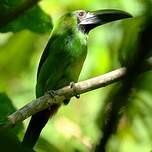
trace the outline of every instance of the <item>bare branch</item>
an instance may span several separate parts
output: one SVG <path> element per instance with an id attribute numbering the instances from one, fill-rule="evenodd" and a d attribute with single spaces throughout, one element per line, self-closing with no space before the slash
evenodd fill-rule
<path id="1" fill-rule="evenodd" d="M 56 104 L 62 104 L 63 100 L 69 98 L 73 97 L 76 93 L 79 94 L 80 94 L 96 89 L 107 86 L 107 85 L 111 84 L 120 80 L 125 76 L 127 69 L 124 67 L 120 68 L 119 68 L 113 71 L 100 76 L 95 77 L 87 80 L 76 83 L 75 84 L 75 88 L 71 88 L 70 85 L 55 91 L 55 95 L 56 94 L 54 97 L 50 96 L 47 92 L 45 95 L 38 98 L 32 101 L 28 104 L 23 107 L 7 117 L 7 123 L 3 124 L 0 128 L 5 128 L 10 127 L 14 125 L 18 122 L 22 121 L 34 114 L 49 107 L 50 106 Z M 149 58 L 145 63 L 145 67 L 144 65 L 143 71 L 152 69 L 152 58 Z"/>

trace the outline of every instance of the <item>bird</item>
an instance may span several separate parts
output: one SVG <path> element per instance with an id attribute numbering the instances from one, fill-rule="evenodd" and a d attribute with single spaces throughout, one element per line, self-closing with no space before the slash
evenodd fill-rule
<path id="1" fill-rule="evenodd" d="M 40 60 L 37 73 L 36 95 L 36 99 L 37 98 L 44 95 L 47 91 L 51 90 L 55 90 L 70 84 L 73 84 L 70 86 L 74 87 L 74 83 L 77 82 L 82 68 L 87 55 L 87 49 L 88 35 L 91 30 L 98 26 L 114 21 L 132 17 L 129 13 L 121 10 L 111 9 L 105 9 L 103 10 L 92 11 L 80 10 L 73 11 L 67 13 L 61 17 L 59 19 L 54 26 L 52 31 L 48 42 Z M 60 106 L 61 105 L 55 104 L 50 107 L 39 112 L 33 115 L 31 119 L 23 139 L 22 144 L 27 147 L 32 148 L 34 147 L 39 137 L 42 130 L 46 124 L 49 119 L 56 113 Z M 66 105 L 71 100 L 69 99 L 63 101 Z"/>

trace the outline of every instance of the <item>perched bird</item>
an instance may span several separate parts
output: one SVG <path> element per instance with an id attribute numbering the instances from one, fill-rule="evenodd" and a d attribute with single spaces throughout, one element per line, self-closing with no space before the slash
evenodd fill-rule
<path id="1" fill-rule="evenodd" d="M 90 30 L 100 25 L 117 20 L 131 17 L 131 15 L 123 11 L 117 10 L 111 10 L 107 9 L 105 10 L 101 10 L 89 12 L 89 11 L 80 10 L 68 13 L 61 17 L 58 21 L 54 27 L 52 32 L 48 43 L 44 51 L 39 64 L 37 76 L 36 93 L 37 98 L 45 94 L 49 90 L 55 90 L 70 84 L 70 82 L 77 82 L 80 73 L 87 54 L 87 36 Z M 23 141 L 23 145 L 31 148 L 34 147 L 43 127 L 44 127 L 48 120 L 58 109 L 60 105 L 54 105 L 49 108 L 35 114 L 32 117 L 26 132 Z M 64 103 L 68 103 L 69 99 L 67 99 Z"/>

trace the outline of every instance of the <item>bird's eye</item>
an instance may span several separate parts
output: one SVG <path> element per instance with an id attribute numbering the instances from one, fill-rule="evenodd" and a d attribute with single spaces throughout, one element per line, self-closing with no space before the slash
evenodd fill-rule
<path id="1" fill-rule="evenodd" d="M 79 16 L 84 16 L 85 12 L 79 12 Z"/>

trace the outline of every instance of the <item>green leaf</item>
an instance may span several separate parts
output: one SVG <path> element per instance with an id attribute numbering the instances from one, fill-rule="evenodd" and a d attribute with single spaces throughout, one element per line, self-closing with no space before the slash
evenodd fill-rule
<path id="1" fill-rule="evenodd" d="M 5 152 L 34 152 L 33 150 L 22 146 L 21 143 L 17 137 L 17 136 L 12 133 L 10 129 L 8 130 L 6 130 L 2 132 L 0 132 L 0 151 Z"/>
<path id="2" fill-rule="evenodd" d="M 10 114 L 16 111 L 16 109 L 13 105 L 11 99 L 9 99 L 9 97 L 4 93 L 0 93 L 0 122 L 1 126 L 3 122 L 4 123 L 6 119 L 5 118 Z M 23 128 L 23 124 L 21 123 L 19 124 L 18 124 L 13 128 L 11 128 L 11 132 L 17 135 Z"/>
<path id="3" fill-rule="evenodd" d="M 4 129 L 0 130 L 0 151 L 10 152 L 8 151 L 15 152 L 19 151 L 28 152 L 32 152 L 32 150 L 28 149 L 27 150 L 24 146 L 23 148 L 22 146 L 17 136 L 17 135 L 21 130 L 22 128 L 23 130 L 23 124 L 19 123 L 21 124 L 17 124 L 15 127 L 11 128 Z M 13 105 L 11 99 L 9 99 L 9 97 L 4 93 L 0 93 L 0 125 L 2 125 L 6 123 L 7 123 L 7 121 L 6 116 L 7 116 L 13 112 L 17 110 L 16 109 Z"/>
<path id="4" fill-rule="evenodd" d="M 20 31 L 24 29 L 28 29 L 34 32 L 41 33 L 49 32 L 52 28 L 52 22 L 51 17 L 44 12 L 38 5 L 36 5 L 30 9 L 25 11 L 24 13 L 19 15 L 16 19 L 1 28 L 0 27 L 0 32 L 16 32 Z M 9 16 L 13 11 L 14 10 L 24 1 L 22 0 L 2 0 L 0 3 L 0 13 L 1 11 L 0 21 Z"/>

